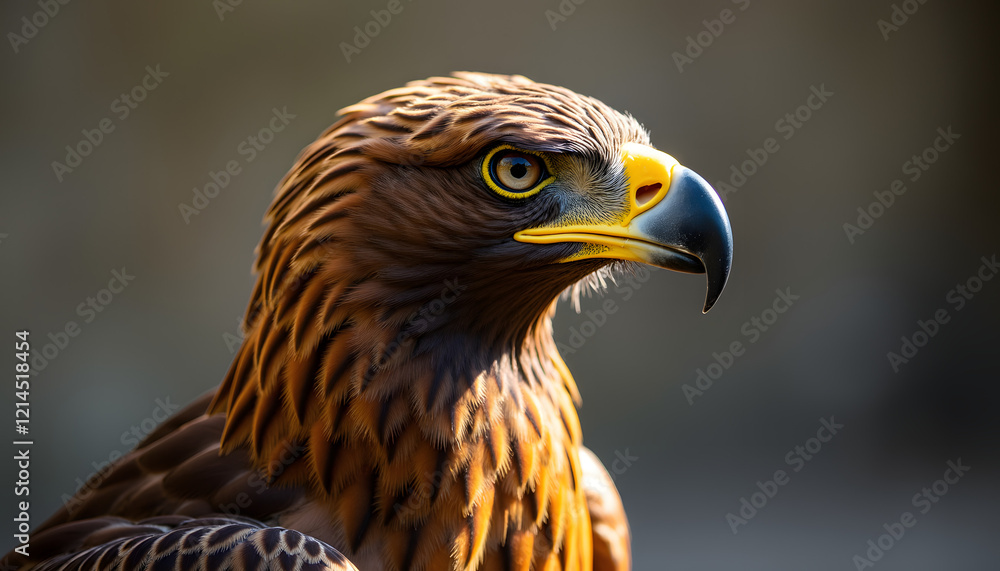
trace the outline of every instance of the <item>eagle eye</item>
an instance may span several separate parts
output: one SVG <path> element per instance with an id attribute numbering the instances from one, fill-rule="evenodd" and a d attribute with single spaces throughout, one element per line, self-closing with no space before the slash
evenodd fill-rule
<path id="1" fill-rule="evenodd" d="M 501 145 L 490 152 L 483 161 L 483 177 L 491 189 L 498 194 L 506 198 L 519 199 L 534 195 L 555 178 L 548 173 L 548 166 L 544 156 L 536 152 L 521 150 L 509 145 Z"/>

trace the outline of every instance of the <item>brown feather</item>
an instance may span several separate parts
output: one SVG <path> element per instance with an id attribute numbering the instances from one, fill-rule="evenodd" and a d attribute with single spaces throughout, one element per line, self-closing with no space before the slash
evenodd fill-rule
<path id="1" fill-rule="evenodd" d="M 594 571 L 628 571 L 631 567 L 630 533 L 628 524 L 620 498 L 610 475 L 595 454 L 585 447 L 580 447 L 582 480 L 585 488 L 592 530 L 593 559 Z"/>
<path id="2" fill-rule="evenodd" d="M 481 178 L 481 157 L 501 143 L 560 157 L 601 178 L 594 208 L 606 208 L 625 197 L 620 148 L 625 142 L 649 143 L 638 123 L 595 100 L 521 77 L 461 73 L 408 84 L 341 110 L 339 120 L 304 150 L 277 190 L 254 266 L 258 276 L 245 317 L 245 339 L 219 390 L 169 421 L 76 500 L 40 528 L 35 540 L 52 538 L 33 560 L 87 570 L 97 558 L 142 568 L 169 557 L 194 563 L 209 559 L 213 548 L 229 564 L 296 568 L 302 561 L 327 562 L 332 568 L 457 570 L 628 569 L 628 534 L 619 498 L 587 487 L 590 472 L 575 409 L 580 394 L 553 341 L 551 320 L 558 294 L 610 263 L 607 259 L 558 264 L 579 245 L 538 248 L 511 239 L 515 232 L 550 221 L 562 206 L 551 196 L 516 204 L 493 195 Z M 185 551 L 182 537 L 198 544 L 198 550 Z M 219 517 L 188 522 L 183 515 Z M 158 515 L 183 519 L 148 521 Z M 86 550 L 87 537 L 101 543 Z"/>

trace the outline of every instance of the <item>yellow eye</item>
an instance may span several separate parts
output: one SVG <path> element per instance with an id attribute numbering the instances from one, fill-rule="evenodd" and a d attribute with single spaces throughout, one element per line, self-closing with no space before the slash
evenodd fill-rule
<path id="1" fill-rule="evenodd" d="M 531 188 L 541 179 L 543 166 L 540 160 L 534 156 L 507 150 L 494 156 L 491 169 L 496 182 L 512 191 L 522 192 Z"/>
<path id="2" fill-rule="evenodd" d="M 483 176 L 489 186 L 497 193 L 507 198 L 519 199 L 534 195 L 554 179 L 548 172 L 547 164 L 542 155 L 534 152 L 521 150 L 508 145 L 502 145 L 489 153 L 483 161 Z"/>

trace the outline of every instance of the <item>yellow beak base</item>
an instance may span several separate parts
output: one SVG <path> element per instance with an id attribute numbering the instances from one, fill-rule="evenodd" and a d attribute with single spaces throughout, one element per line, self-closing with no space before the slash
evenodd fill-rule
<path id="1" fill-rule="evenodd" d="M 574 221 L 564 225 L 558 220 L 552 225 L 520 231 L 513 236 L 518 241 L 536 244 L 549 244 L 573 242 L 585 244 L 577 252 L 562 260 L 566 262 L 592 258 L 606 258 L 635 261 L 682 272 L 708 274 L 708 291 L 705 308 L 706 313 L 721 293 L 728 278 L 732 257 L 732 234 L 728 217 L 717 194 L 704 179 L 681 165 L 672 156 L 644 145 L 628 143 L 622 147 L 622 161 L 628 181 L 627 203 L 615 222 L 580 223 L 571 213 L 561 218 Z"/>

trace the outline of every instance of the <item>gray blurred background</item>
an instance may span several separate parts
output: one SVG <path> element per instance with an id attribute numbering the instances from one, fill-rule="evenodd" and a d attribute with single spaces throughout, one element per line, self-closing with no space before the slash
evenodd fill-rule
<path id="1" fill-rule="evenodd" d="M 635 569 L 847 570 L 907 510 L 917 521 L 874 565 L 878 570 L 1000 569 L 997 352 L 1000 280 L 988 281 L 958 310 L 952 289 L 967 282 L 1000 247 L 996 225 L 996 93 L 986 81 L 997 73 L 990 41 L 997 19 L 982 3 L 900 1 L 893 31 L 893 1 L 862 1 L 561 2 L 408 2 L 385 26 L 369 24 L 388 1 L 239 4 L 187 3 L 71 2 L 47 19 L 36 2 L 3 2 L 0 27 L 9 43 L 3 47 L 0 226 L 0 336 L 27 327 L 37 352 L 54 343 L 31 389 L 32 521 L 39 523 L 103 461 L 130 448 L 129 427 L 148 432 L 162 402 L 185 404 L 222 380 L 252 283 L 250 265 L 272 191 L 301 149 L 334 120 L 337 109 L 410 80 L 461 70 L 517 73 L 596 97 L 644 122 L 655 144 L 717 185 L 771 137 L 779 149 L 725 201 L 735 234 L 735 262 L 728 288 L 711 314 L 701 315 L 704 279 L 661 271 L 585 301 L 582 315 L 563 305 L 554 327 L 585 398 L 581 413 L 586 441 L 613 471 L 631 520 Z M 897 178 L 908 188 L 851 244 L 844 229 Z M 896 373 L 887 358 L 942 308 L 949 321 Z M 52 167 L 107 117 L 114 130 L 60 182 Z M 233 160 L 242 170 L 188 223 L 178 209 Z M 957 460 L 972 468 L 923 515 L 911 500 Z M 705 392 L 689 401 L 682 389 L 736 341 L 745 349 Z M 728 520 L 779 469 L 790 479 L 734 533 Z M 275 107 L 296 116 L 250 161 L 239 145 L 268 125 Z M 904 168 L 950 127 L 959 136 L 914 182 Z M 792 458 L 830 416 L 844 427 L 805 462 Z M 767 318 L 778 288 L 800 297 L 753 341 L 751 318 Z M 142 83 L 148 67 L 167 73 L 126 116 L 119 97 Z M 123 268 L 135 279 L 98 311 L 85 306 Z M 14 462 L 0 462 L 2 514 L 14 514 Z M 347 61 L 343 48 L 367 25 L 379 33 Z M 54 342 L 70 320 L 80 329 L 61 349 Z M 0 523 L 4 552 L 12 543 L 12 515 Z M 9 418 L 14 413 L 9 383 L 0 397 Z M 607 299 L 616 310 L 605 319 L 593 314 Z M 786 113 L 809 117 L 790 133 Z M 31 37 L 22 17 L 45 23 Z M 15 362 L 9 343 L 0 363 Z M 813 87 L 833 94 L 810 100 Z"/>

